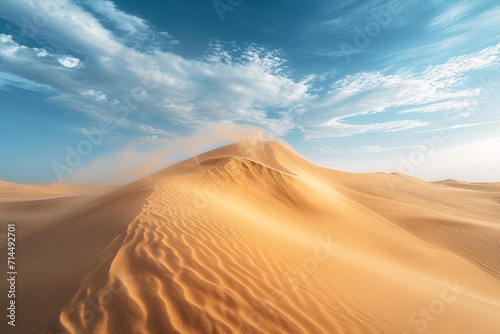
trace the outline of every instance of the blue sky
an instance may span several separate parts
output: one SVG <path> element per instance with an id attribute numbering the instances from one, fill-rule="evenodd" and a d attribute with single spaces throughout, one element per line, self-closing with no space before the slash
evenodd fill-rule
<path id="1" fill-rule="evenodd" d="M 420 1 L 416 0 L 366 1 L 252 1 L 248 0 L 194 1 L 132 1 L 82 0 L 24 1 L 6 0 L 0 7 L 0 179 L 13 182 L 34 183 L 70 182 L 77 183 L 122 183 L 204 150 L 236 140 L 255 140 L 261 138 L 282 138 L 311 161 L 334 168 L 355 172 L 399 172 L 428 180 L 452 178 L 468 181 L 500 181 L 499 135 L 500 109 L 500 4 L 496 1 Z"/>

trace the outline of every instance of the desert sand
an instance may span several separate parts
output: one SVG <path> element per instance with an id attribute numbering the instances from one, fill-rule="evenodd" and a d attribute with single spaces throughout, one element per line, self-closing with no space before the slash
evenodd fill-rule
<path id="1" fill-rule="evenodd" d="M 233 144 L 191 158 L 120 188 L 84 188 L 56 185 L 47 187 L 0 184 L 1 233 L 7 222 L 16 221 L 19 226 L 17 249 L 18 275 L 17 324 L 14 330 L 1 322 L 2 333 L 286 333 L 383 333 L 500 334 L 500 184 L 471 184 L 450 180 L 432 183 L 397 174 L 354 174 L 327 169 L 309 162 L 282 143 L 270 141 Z M 4 262 L 7 250 L 2 242 L 0 258 Z M 5 311 L 6 296 L 1 294 L 0 303 Z"/>

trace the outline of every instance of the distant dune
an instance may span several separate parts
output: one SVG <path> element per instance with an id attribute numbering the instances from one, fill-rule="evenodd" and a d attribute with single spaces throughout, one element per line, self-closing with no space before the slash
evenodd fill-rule
<path id="1" fill-rule="evenodd" d="M 15 333 L 287 333 L 383 333 L 500 334 L 500 184 L 468 184 L 451 180 L 429 183 L 398 174 L 353 174 L 326 169 L 307 161 L 278 141 L 233 144 L 199 155 L 120 188 L 82 188 L 56 185 L 43 188 L 0 183 L 2 233 L 8 221 L 17 221 L 27 232 L 18 234 L 18 320 Z M 35 212 L 42 214 L 43 224 L 33 217 L 23 220 L 23 216 Z M 5 243 L 1 243 L 0 259 L 6 259 Z M 1 300 L 3 310 L 7 299 L 3 294 Z"/>

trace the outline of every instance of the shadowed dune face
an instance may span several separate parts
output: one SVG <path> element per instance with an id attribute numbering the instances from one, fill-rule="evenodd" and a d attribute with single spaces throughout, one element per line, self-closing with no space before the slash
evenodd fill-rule
<path id="1" fill-rule="evenodd" d="M 57 251 L 72 255 L 74 263 L 82 262 L 78 275 L 73 274 L 78 265 L 64 265 L 68 258 L 61 258 L 60 267 L 43 280 L 49 292 L 63 279 L 68 279 L 64 296 L 56 303 L 38 300 L 28 311 L 46 305 L 45 318 L 24 325 L 25 332 L 62 333 L 418 333 L 500 333 L 500 286 L 499 207 L 491 198 L 500 197 L 500 189 L 467 189 L 427 183 L 403 176 L 379 174 L 357 175 L 329 170 L 312 164 L 277 142 L 255 142 L 230 145 L 189 159 L 78 207 L 59 219 L 50 235 L 40 235 L 39 240 L 52 245 L 51 251 L 44 253 L 41 244 L 32 243 L 33 260 L 42 263 Z M 25 287 L 34 291 L 35 281 L 25 280 Z M 70 244 L 59 242 L 62 236 L 73 238 Z M 89 242 L 96 232 L 99 241 Z"/>

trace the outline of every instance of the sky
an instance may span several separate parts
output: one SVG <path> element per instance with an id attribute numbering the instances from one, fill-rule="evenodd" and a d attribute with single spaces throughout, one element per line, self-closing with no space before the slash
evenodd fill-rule
<path id="1" fill-rule="evenodd" d="M 470 182 L 500 181 L 500 24 L 500 5 L 499 1 L 373 0 L 312 1 L 308 0 L 203 0 L 121 1 L 99 0 L 3 0 L 0 8 L 0 181 L 45 184 L 60 182 L 95 184 L 102 183 L 124 183 L 200 152 L 239 140 L 281 139 L 312 162 L 332 168 L 356 173 L 396 172 L 431 181 L 450 178 Z"/>

